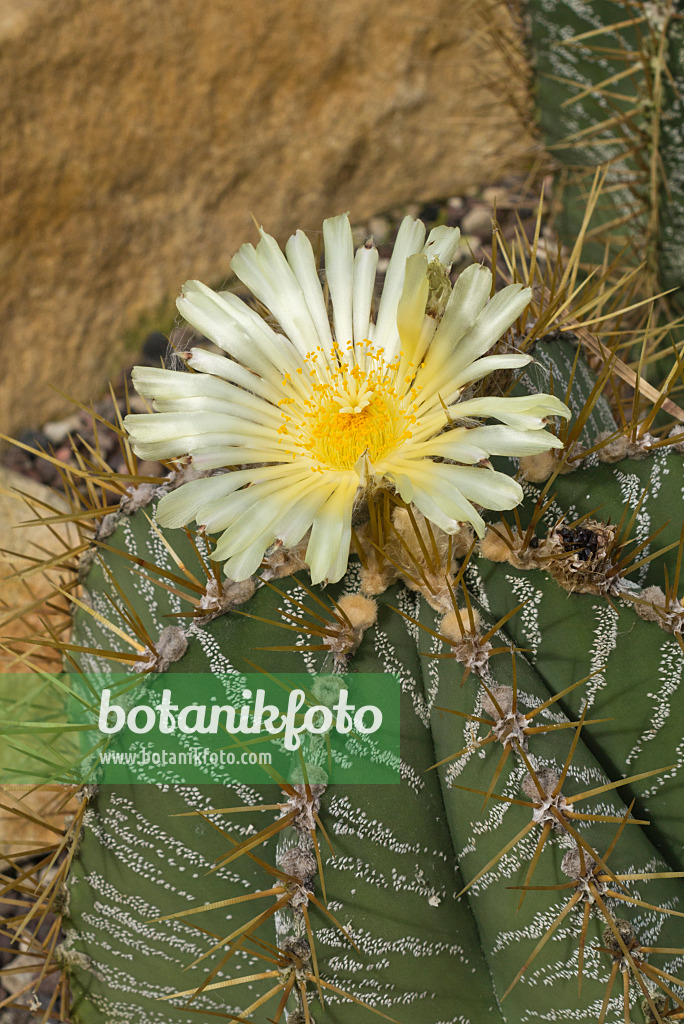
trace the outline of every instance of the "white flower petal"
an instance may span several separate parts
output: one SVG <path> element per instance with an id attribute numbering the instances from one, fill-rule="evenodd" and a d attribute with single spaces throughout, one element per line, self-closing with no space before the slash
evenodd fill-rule
<path id="1" fill-rule="evenodd" d="M 311 470 L 295 465 L 279 465 L 256 468 L 246 471 L 252 474 L 246 485 L 225 498 L 207 503 L 199 512 L 197 522 L 204 526 L 209 533 L 222 533 L 214 556 L 219 560 L 234 552 L 232 548 L 232 529 L 238 519 L 245 511 L 256 508 L 260 502 L 264 501 L 275 493 L 288 494 L 305 482 L 311 479 Z"/>
<path id="2" fill-rule="evenodd" d="M 280 391 L 270 384 L 262 377 L 231 359 L 195 346 L 186 362 L 194 369 L 199 372 L 212 375 L 236 384 L 268 400 L 277 402 L 281 395 L 282 387 Z"/>
<path id="3" fill-rule="evenodd" d="M 465 497 L 485 508 L 499 511 L 514 508 L 521 502 L 524 496 L 521 486 L 513 478 L 492 469 L 484 467 L 466 467 L 443 464 L 440 468 L 440 474 L 451 484 L 456 486 Z"/>
<path id="4" fill-rule="evenodd" d="M 433 228 L 430 232 L 427 241 L 423 247 L 423 251 L 429 259 L 437 258 L 449 270 L 458 249 L 461 233 L 459 228 L 442 225 Z"/>
<path id="5" fill-rule="evenodd" d="M 454 366 L 449 369 L 458 372 L 466 368 L 477 358 L 487 352 L 513 323 L 529 304 L 532 292 L 530 288 L 524 288 L 517 283 L 506 287 L 496 294 L 479 314 L 475 323 L 460 341 L 454 354 Z"/>
<path id="6" fill-rule="evenodd" d="M 323 507 L 315 517 L 305 558 L 310 567 L 312 583 L 335 582 L 340 579 L 346 570 L 348 561 L 351 536 L 351 516 L 359 481 L 355 473 L 349 473 L 343 479 L 330 496 Z"/>
<path id="7" fill-rule="evenodd" d="M 301 288 L 292 269 L 274 238 L 260 228 L 261 238 L 256 248 L 248 243 L 242 245 L 231 262 L 231 268 L 236 275 L 269 310 L 281 325 L 301 356 L 316 349 L 319 337 Z"/>
<path id="8" fill-rule="evenodd" d="M 480 380 L 496 370 L 503 369 L 519 368 L 529 364 L 532 360 L 532 356 L 522 353 L 503 353 L 490 356 L 484 356 L 474 361 L 463 371 L 454 377 L 450 377 L 449 383 L 445 387 L 442 396 L 446 402 L 450 402 L 451 394 L 447 395 L 447 390 L 460 390 L 466 385 Z"/>
<path id="9" fill-rule="evenodd" d="M 328 499 L 333 490 L 338 486 L 338 480 L 334 476 L 330 481 L 319 476 L 316 487 L 306 494 L 302 495 L 288 513 L 276 527 L 276 537 L 285 548 L 293 546 L 299 542 L 311 526 L 316 515 Z"/>
<path id="10" fill-rule="evenodd" d="M 182 316 L 199 331 L 231 355 L 234 359 L 276 386 L 281 383 L 286 366 L 294 366 L 292 359 L 281 358 L 284 354 L 268 336 L 268 332 L 251 330 L 245 318 L 236 317 L 226 296 L 221 296 L 197 281 L 188 281 L 184 286 L 176 305 Z M 268 326 L 261 320 L 262 328 Z"/>
<path id="11" fill-rule="evenodd" d="M 323 221 L 323 232 L 325 247 L 325 270 L 332 304 L 335 338 L 342 351 L 346 352 L 348 343 L 353 343 L 352 303 L 353 271 L 354 254 L 352 233 L 348 213 Z"/>
<path id="12" fill-rule="evenodd" d="M 166 413 L 192 414 L 197 413 L 214 413 L 228 415 L 237 414 L 246 421 L 244 425 L 250 422 L 264 422 L 270 420 L 276 430 L 280 423 L 278 414 L 251 413 L 249 409 L 240 407 L 241 403 L 232 400 L 220 399 L 200 395 L 192 397 L 173 399 L 159 399 L 154 401 L 154 408 L 157 412 Z"/>
<path id="13" fill-rule="evenodd" d="M 135 366 L 132 370 L 132 381 L 138 393 L 145 397 L 155 398 L 164 393 L 173 397 L 198 394 L 197 389 L 201 382 L 206 385 L 206 394 L 224 396 L 226 385 L 225 381 L 208 378 L 204 378 L 199 375 L 159 367 Z"/>
<path id="14" fill-rule="evenodd" d="M 421 335 L 426 316 L 425 312 L 429 289 L 427 274 L 427 258 L 422 254 L 416 254 L 407 258 L 404 285 L 397 309 L 397 324 L 402 352 L 407 361 L 413 360 Z"/>
<path id="15" fill-rule="evenodd" d="M 382 476 L 390 478 L 393 482 L 402 500 L 408 503 L 413 501 L 415 492 L 414 483 L 411 476 L 397 468 L 391 460 L 382 468 Z"/>
<path id="16" fill-rule="evenodd" d="M 390 363 L 399 350 L 399 336 L 396 323 L 397 310 L 403 289 L 407 258 L 421 250 L 425 236 L 425 225 L 408 216 L 403 219 L 398 232 L 393 252 L 388 266 L 378 311 L 374 335 L 374 344 L 385 352 L 386 361 Z"/>
<path id="17" fill-rule="evenodd" d="M 299 229 L 286 243 L 286 254 L 289 263 L 301 288 L 323 349 L 329 355 L 332 350 L 332 337 L 327 312 L 312 246 L 306 234 Z"/>
<path id="18" fill-rule="evenodd" d="M 199 471 L 204 471 L 239 465 L 257 465 L 261 463 L 272 462 L 292 463 L 296 457 L 284 453 L 280 447 L 262 448 L 247 444 L 243 446 L 227 445 L 215 445 L 210 444 L 202 446 L 201 450 L 195 450 L 191 456 L 192 466 Z"/>
<path id="19" fill-rule="evenodd" d="M 454 404 L 450 411 L 460 418 L 473 417 L 493 417 L 511 426 L 534 430 L 541 429 L 545 426 L 544 417 L 559 416 L 568 419 L 571 414 L 567 406 L 557 397 L 546 394 L 535 394 L 521 397 L 499 397 L 491 396 L 472 399 Z"/>
<path id="20" fill-rule="evenodd" d="M 225 563 L 224 570 L 227 577 L 237 582 L 244 581 L 256 573 L 259 568 L 266 550 L 269 545 L 263 541 L 262 537 L 259 537 L 247 547 L 231 558 Z"/>
<path id="21" fill-rule="evenodd" d="M 561 440 L 546 430 L 524 430 L 502 425 L 487 425 L 469 429 L 468 433 L 473 442 L 480 445 L 492 455 L 513 456 L 522 456 L 541 453 L 552 448 L 561 449 L 565 446 Z"/>
<path id="22" fill-rule="evenodd" d="M 191 454 L 193 464 L 200 468 L 209 468 L 256 462 L 288 461 L 289 457 L 281 453 L 275 442 L 272 448 L 268 448 L 268 456 L 264 457 L 263 449 L 254 449 L 254 457 L 245 459 L 236 456 L 234 462 L 230 452 L 237 451 L 243 446 L 251 449 L 254 440 L 249 430 L 240 433 L 234 432 L 227 434 L 207 434 L 194 437 L 181 437 L 170 440 L 150 441 L 132 441 L 132 448 L 139 458 L 152 461 L 175 459 Z M 218 448 L 222 448 L 226 453 L 226 457 L 217 463 L 215 455 Z M 209 453 L 211 465 L 201 465 L 201 459 L 204 452 Z"/>
<path id="23" fill-rule="evenodd" d="M 320 480 L 314 480 L 312 472 L 305 481 L 297 479 L 296 471 L 289 474 L 296 479 L 291 483 L 284 475 L 275 485 L 271 483 L 253 484 L 235 496 L 226 515 L 231 513 L 234 517 L 220 539 L 213 554 L 214 559 L 222 560 L 237 553 L 248 546 L 255 537 L 264 537 L 264 550 L 274 542 L 277 535 L 279 521 L 286 521 L 290 509 L 303 497 L 320 486 Z"/>
<path id="24" fill-rule="evenodd" d="M 528 430 L 499 425 L 488 425 L 474 428 L 461 427 L 444 433 L 420 446 L 419 453 L 424 456 L 438 456 L 463 463 L 475 463 L 492 455 L 522 456 L 543 452 L 553 448 L 563 448 L 563 442 L 545 430 Z M 479 451 L 479 456 L 475 458 L 470 457 Z M 464 451 L 467 457 L 463 457 Z"/>
<path id="25" fill-rule="evenodd" d="M 415 464 L 409 464 L 406 473 L 410 477 L 413 487 L 413 503 L 429 519 L 450 535 L 456 532 L 465 521 L 472 523 L 479 535 L 483 535 L 485 527 L 484 522 L 467 498 L 447 480 L 443 472 L 446 466 L 425 461 Z M 397 470 L 393 470 L 390 475 L 394 478 Z"/>
<path id="26" fill-rule="evenodd" d="M 459 276 L 448 300 L 444 315 L 438 327 L 425 360 L 425 368 L 420 372 L 419 382 L 424 388 L 432 381 L 433 377 L 441 374 L 457 343 L 472 326 L 487 302 L 490 294 L 492 278 L 490 270 L 474 263 L 464 270 Z"/>
<path id="27" fill-rule="evenodd" d="M 152 441 L 173 440 L 180 437 L 191 439 L 202 435 L 241 434 L 249 430 L 252 436 L 258 436 L 269 442 L 275 442 L 273 427 L 246 420 L 242 417 L 217 413 L 194 413 L 184 414 L 176 412 L 153 414 L 129 414 L 124 421 L 124 425 L 135 441 Z"/>
<path id="28" fill-rule="evenodd" d="M 270 449 L 272 461 L 280 458 L 277 435 L 273 428 L 238 418 L 217 413 L 197 413 L 190 415 L 175 412 L 153 414 L 131 414 L 124 419 L 124 426 L 129 432 L 134 452 L 143 459 L 169 459 L 191 454 L 223 444 L 227 447 L 232 445 L 245 446 L 254 445 L 255 439 L 260 439 L 260 447 Z"/>
<path id="29" fill-rule="evenodd" d="M 375 246 L 366 244 L 357 249 L 354 262 L 352 312 L 353 310 L 353 335 L 355 346 L 361 346 L 364 340 L 370 340 L 370 334 L 369 327 L 378 259 L 378 252 Z"/>
<path id="30" fill-rule="evenodd" d="M 488 458 L 491 453 L 474 439 L 470 437 L 472 430 L 462 427 L 450 431 L 415 445 L 411 445 L 407 452 L 407 456 L 423 458 L 440 458 L 451 459 L 460 463 L 474 465 Z"/>
<path id="31" fill-rule="evenodd" d="M 474 528 L 479 536 L 483 537 L 486 527 L 484 521 L 471 504 L 462 496 L 451 492 L 448 496 L 441 494 L 442 502 L 438 502 L 434 494 L 424 488 L 416 487 L 413 502 L 418 509 L 432 522 L 449 534 L 455 533 L 466 523 L 470 523 Z"/>
<path id="32" fill-rule="evenodd" d="M 216 499 L 223 499 L 249 481 L 252 471 L 237 471 L 187 482 L 163 496 L 158 503 L 156 511 L 156 520 L 160 526 L 172 528 L 181 527 L 195 520 L 201 509 Z"/>
<path id="33" fill-rule="evenodd" d="M 255 422 L 270 423 L 277 428 L 282 424 L 281 411 L 272 404 L 255 395 L 224 380 L 201 373 L 194 374 L 148 367 L 134 367 L 132 377 L 135 388 L 142 396 L 152 399 L 160 412 L 177 410 L 190 412 L 195 409 L 207 412 L 222 412 L 229 415 L 237 414 Z"/>

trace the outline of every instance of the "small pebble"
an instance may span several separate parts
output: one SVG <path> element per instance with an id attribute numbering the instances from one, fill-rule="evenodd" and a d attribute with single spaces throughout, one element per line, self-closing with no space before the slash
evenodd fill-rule
<path id="1" fill-rule="evenodd" d="M 420 209 L 419 219 L 423 220 L 426 224 L 434 223 L 439 218 L 442 208 L 438 203 L 428 203 Z"/>
<path id="2" fill-rule="evenodd" d="M 510 198 L 507 193 L 506 190 L 496 186 L 486 187 L 482 192 L 482 201 L 493 207 L 495 200 L 498 208 L 499 207 L 510 202 Z"/>
<path id="3" fill-rule="evenodd" d="M 49 442 L 48 438 L 44 432 L 39 430 L 26 430 L 19 435 L 18 439 L 21 443 L 33 448 L 49 450 Z"/>
<path id="4" fill-rule="evenodd" d="M 390 230 L 390 224 L 388 218 L 377 216 L 370 218 L 368 225 L 368 231 L 373 237 L 376 244 L 386 241 Z"/>
<path id="5" fill-rule="evenodd" d="M 129 403 L 131 412 L 138 413 L 144 413 L 149 411 L 150 407 L 150 403 L 135 392 L 131 390 L 129 393 Z"/>
<path id="6" fill-rule="evenodd" d="M 43 428 L 43 432 L 51 444 L 56 445 L 60 444 L 70 433 L 75 433 L 81 431 L 82 426 L 80 414 L 78 413 L 59 421 L 50 421 L 45 424 Z"/>
<path id="7" fill-rule="evenodd" d="M 146 460 L 142 460 L 138 462 L 137 468 L 139 476 L 146 477 L 150 476 L 155 477 L 163 477 L 166 472 L 160 463 Z"/>
<path id="8" fill-rule="evenodd" d="M 489 206 L 476 204 L 464 215 L 461 221 L 461 229 L 464 234 L 475 235 L 487 238 L 491 235 L 492 227 L 491 222 L 492 212 Z"/>

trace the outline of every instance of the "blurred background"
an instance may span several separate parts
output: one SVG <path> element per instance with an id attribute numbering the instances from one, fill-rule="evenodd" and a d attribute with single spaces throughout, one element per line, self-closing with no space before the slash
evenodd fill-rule
<path id="1" fill-rule="evenodd" d="M 212 284 L 226 280 L 231 257 L 242 242 L 257 238 L 253 217 L 282 242 L 298 226 L 315 233 L 324 217 L 348 210 L 357 223 L 397 207 L 456 196 L 498 183 L 530 162 L 531 137 L 523 118 L 526 84 L 511 73 L 510 55 L 491 41 L 512 31 L 505 4 L 446 0 L 274 0 L 253 4 L 238 0 L 5 0 L 0 18 L 3 136 L 0 340 L 6 367 L 0 383 L 0 420 L 3 432 L 18 436 L 73 412 L 60 391 L 85 402 L 101 397 L 107 381 L 136 359 L 149 331 L 170 331 L 179 287 L 191 276 Z"/>

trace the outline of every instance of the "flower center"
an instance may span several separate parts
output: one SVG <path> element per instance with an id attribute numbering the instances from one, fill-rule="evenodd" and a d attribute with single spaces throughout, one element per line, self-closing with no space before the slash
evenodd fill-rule
<path id="1" fill-rule="evenodd" d="M 313 469 L 353 470 L 363 455 L 373 464 L 411 437 L 410 426 L 417 421 L 412 408 L 414 389 L 410 388 L 407 394 L 400 395 L 396 378 L 400 356 L 391 364 L 384 363 L 381 353 L 374 350 L 370 342 L 365 342 L 362 353 L 347 362 L 337 345 L 335 349 L 336 364 L 323 366 L 317 353 L 308 353 L 302 370 L 309 375 L 312 391 L 306 399 L 290 397 L 289 389 L 280 404 L 285 407 L 282 414 L 284 422 L 280 429 L 292 446 L 291 454 L 305 455 L 318 463 Z M 291 381 L 287 378 L 282 384 L 289 388 Z"/>
<path id="2" fill-rule="evenodd" d="M 309 454 L 331 468 L 348 470 L 353 469 L 361 456 L 366 453 L 372 464 L 377 461 L 399 442 L 400 425 L 394 411 L 382 395 L 373 393 L 366 398 L 362 408 L 356 408 L 352 411 L 340 411 L 340 406 L 329 402 L 320 404 L 307 423 Z"/>

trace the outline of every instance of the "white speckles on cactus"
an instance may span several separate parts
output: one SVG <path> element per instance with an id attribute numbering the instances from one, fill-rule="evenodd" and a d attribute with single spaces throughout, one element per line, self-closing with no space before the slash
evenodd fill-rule
<path id="1" fill-rule="evenodd" d="M 455 894 L 530 820 L 530 809 L 492 800 L 482 810 L 482 796 L 455 789 L 455 784 L 486 790 L 502 749 L 497 743 L 431 771 L 431 765 L 478 738 L 478 725 L 439 711 L 440 706 L 480 715 L 482 692 L 473 676 L 461 687 L 462 665 L 429 657 L 445 651 L 438 640 L 392 611 L 391 604 L 437 632 L 442 618 L 417 594 L 398 586 L 381 598 L 378 624 L 368 631 L 350 667 L 352 671 L 389 671 L 398 674 L 402 695 L 402 784 L 329 788 L 320 811 L 337 856 L 330 857 L 322 840 L 329 907 L 361 947 L 358 953 L 314 905 L 310 909 L 321 976 L 407 1024 L 420 1012 L 421 1024 L 577 1020 L 577 914 L 571 914 L 503 1004 L 497 1001 L 563 904 L 555 893 L 530 892 L 517 915 L 518 893 L 506 887 L 522 883 L 539 834 L 533 829 L 458 901 Z M 75 970 L 76 1024 L 100 1024 L 102 1019 L 131 1024 L 180 1024 L 195 1018 L 175 1002 L 159 1006 L 155 996 L 200 983 L 217 959 L 204 960 L 179 983 L 180 969 L 210 946 L 210 940 L 182 919 L 154 922 L 150 919 L 268 886 L 267 875 L 246 856 L 208 875 L 214 860 L 229 843 L 204 819 L 170 817 L 189 809 L 277 802 L 273 787 L 237 787 L 233 793 L 200 787 L 139 787 L 114 792 L 103 789 L 87 815 L 85 838 L 73 873 L 70 940 L 93 958 L 97 974 Z M 612 720 L 585 728 L 562 791 L 569 796 L 625 774 L 664 767 L 683 753 L 674 705 L 683 680 L 678 642 L 620 600 L 615 607 L 591 594 L 568 594 L 540 569 L 516 570 L 475 557 L 466 573 L 467 585 L 486 629 L 522 600 L 532 598 L 491 642 L 522 648 L 516 657 L 519 701 L 526 711 L 593 671 L 593 678 L 537 720 L 559 724 L 577 717 L 584 700 L 592 703 L 592 715 Z M 325 653 L 256 651 L 259 647 L 307 640 L 231 613 L 209 623 L 188 625 L 189 653 L 169 671 L 214 671 L 230 687 L 240 686 L 246 656 L 271 671 L 331 670 Z M 658 466 L 657 502 L 651 493 L 643 506 L 653 530 L 681 506 L 682 458 L 665 452 L 638 462 L 583 468 L 554 482 L 558 512 L 595 510 L 619 520 L 626 498 L 632 505 Z M 650 870 L 646 865 L 678 867 L 679 841 L 672 825 L 672 772 L 666 771 L 625 792 L 611 791 L 591 801 L 591 812 L 620 814 L 635 795 L 653 826 L 627 828 L 615 853 L 615 870 Z M 154 638 L 187 603 L 136 575 L 129 562 L 106 555 Z M 174 573 L 177 569 L 156 533 L 139 514 L 124 521 L 112 540 Z M 561 770 L 573 734 L 569 729 L 530 738 L 530 763 Z M 262 587 L 243 610 L 270 619 L 295 598 L 312 607 L 306 592 L 295 580 L 282 580 L 283 598 Z M 265 990 L 257 984 L 202 994 L 199 1010 L 236 1013 Z M 587 951 L 581 1013 L 599 1011 L 607 970 L 599 954 Z M 536 870 L 534 884 L 556 885 L 567 880 L 559 868 L 569 837 L 554 835 Z M 673 920 L 638 908 L 626 910 L 645 937 L 675 946 Z M 253 916 L 247 903 L 191 919 L 220 937 Z M 75 633 L 94 645 L 122 650 L 126 644 L 79 611 Z M 240 840 L 273 819 L 270 811 L 222 817 L 219 824 Z M 336 1024 L 357 1024 L 373 1015 L 331 992 L 329 1018 Z M 494 792 L 516 800 L 527 768 L 511 755 Z M 651 902 L 680 907 L 675 889 L 663 880 L 640 884 L 633 889 Z M 112 618 L 103 571 L 95 562 L 88 583 L 95 605 Z M 488 680 L 511 686 L 511 657 L 503 652 L 487 664 Z M 615 828 L 578 821 L 578 832 L 604 851 Z M 225 977 L 249 974 L 254 964 L 245 947 L 222 970 Z M 284 910 L 263 934 L 267 941 L 285 940 L 293 920 Z M 347 579 L 329 591 L 334 597 L 356 590 L 359 570 L 353 566 Z M 187 565 L 196 565 L 190 545 L 176 532 L 170 535 Z M 276 865 L 277 844 L 273 839 L 257 852 Z M 677 522 L 661 533 L 657 545 L 678 539 Z M 662 583 L 662 568 L 650 564 L 644 578 Z M 600 924 L 592 918 L 589 945 L 600 938 Z M 530 484 L 524 518 L 540 489 Z M 674 955 L 658 966 L 677 971 Z M 606 426 L 598 414 L 591 428 L 597 433 Z M 665 558 L 671 572 L 676 552 Z"/>

